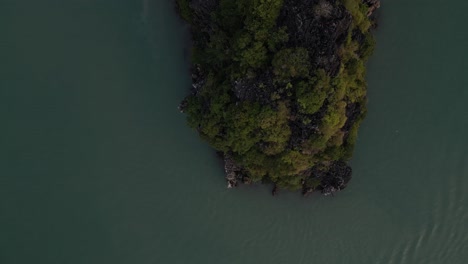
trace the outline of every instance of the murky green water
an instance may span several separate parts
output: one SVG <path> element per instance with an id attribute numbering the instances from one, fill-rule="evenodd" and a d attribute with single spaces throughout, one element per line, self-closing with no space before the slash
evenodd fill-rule
<path id="1" fill-rule="evenodd" d="M 468 2 L 459 0 L 449 4 L 434 0 L 420 2 L 399 0 L 383 1 L 377 38 L 378 47 L 369 65 L 369 114 L 362 128 L 353 163 L 354 178 L 347 190 L 334 197 L 312 196 L 305 200 L 296 194 L 284 193 L 272 198 L 267 187 L 254 187 L 226 190 L 223 172 L 211 150 L 185 126 L 184 116 L 178 113 L 177 105 L 186 93 L 189 82 L 183 51 L 183 30 L 167 1 L 108 0 L 28 1 L 0 0 L 0 192 L 0 264 L 56 263 L 117 264 L 169 263 L 290 264 L 311 263 L 439 263 L 462 264 L 468 257 L 468 76 L 468 34 L 465 14 Z"/>

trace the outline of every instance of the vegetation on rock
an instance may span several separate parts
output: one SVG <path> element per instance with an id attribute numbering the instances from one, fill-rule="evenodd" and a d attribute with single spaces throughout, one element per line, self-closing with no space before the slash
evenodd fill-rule
<path id="1" fill-rule="evenodd" d="M 369 16 L 375 8 L 375 1 L 369 0 L 177 0 L 178 12 L 190 24 L 193 39 L 192 56 L 192 71 L 193 87 L 191 93 L 181 104 L 181 110 L 187 113 L 188 124 L 199 132 L 200 136 L 225 157 L 227 178 L 230 186 L 236 184 L 238 180 L 245 182 L 273 182 L 277 188 L 300 190 L 305 194 L 315 190 L 320 190 L 327 194 L 344 188 L 351 177 L 351 170 L 345 162 L 351 157 L 359 126 L 366 113 L 365 63 L 374 48 L 374 41 L 370 31 L 373 23 Z"/>

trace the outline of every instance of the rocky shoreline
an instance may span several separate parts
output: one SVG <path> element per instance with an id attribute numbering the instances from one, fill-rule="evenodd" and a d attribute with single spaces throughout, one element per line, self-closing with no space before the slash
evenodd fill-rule
<path id="1" fill-rule="evenodd" d="M 276 20 L 276 28 L 286 29 L 289 38 L 283 48 L 303 47 L 309 55 L 310 69 L 321 69 L 331 78 L 340 79 L 344 67 L 351 62 L 344 62 L 344 49 L 350 42 L 359 45 L 354 54 L 359 58 L 367 58 L 369 52 L 366 46 L 369 37 L 367 33 L 356 25 L 356 18 L 341 0 L 285 0 Z M 300 189 L 303 196 L 317 190 L 326 196 L 345 188 L 350 180 L 352 171 L 344 158 L 335 159 L 325 158 L 295 174 L 299 181 L 293 189 Z M 332 107 L 332 99 L 325 99 L 323 104 L 314 114 L 305 114 L 300 106 L 289 103 L 288 127 L 291 133 L 285 148 L 292 151 L 300 150 L 301 155 L 312 156 L 317 153 L 314 149 L 307 150 L 304 146 L 311 143 L 310 139 L 324 134 L 323 122 Z M 279 92 L 275 73 L 270 67 L 257 72 L 253 77 L 241 78 L 231 81 L 229 94 L 236 102 L 254 102 L 278 110 L 278 99 L 272 100 L 272 94 L 276 94 L 281 100 L 290 96 Z M 220 0 L 180 0 L 177 5 L 179 14 L 192 25 L 191 30 L 194 47 L 203 48 L 215 34 L 217 25 L 213 23 L 213 14 L 219 7 Z M 248 184 L 259 181 L 252 173 L 252 169 L 241 164 L 246 162 L 234 150 L 218 149 L 224 161 L 225 176 L 228 188 L 236 187 L 239 183 Z M 344 146 L 357 131 L 357 127 L 365 114 L 365 103 L 366 99 L 365 94 L 355 99 L 344 97 L 345 106 L 344 111 L 345 116 L 343 124 L 335 134 L 339 134 Z M 211 82 L 210 75 L 213 71 L 206 70 L 203 64 L 194 61 L 192 65 L 192 85 L 189 96 L 180 103 L 179 110 L 194 116 L 191 101 L 195 98 L 203 98 L 206 87 Z M 365 14 L 375 26 L 373 16 L 380 5 L 380 0 L 360 0 L 366 8 Z M 273 182 L 273 196 L 283 187 L 281 180 L 277 182 L 269 177 L 263 177 L 260 181 Z M 202 136 L 206 138 L 205 126 L 199 121 L 194 127 Z M 201 104 L 206 110 L 197 110 L 205 113 L 210 106 L 210 99 Z M 263 144 L 261 140 L 256 146 L 261 149 Z"/>

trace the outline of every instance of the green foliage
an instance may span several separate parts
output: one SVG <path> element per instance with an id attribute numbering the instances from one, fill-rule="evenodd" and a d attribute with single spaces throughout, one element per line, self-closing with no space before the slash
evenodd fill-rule
<path id="1" fill-rule="evenodd" d="M 275 111 L 269 108 L 264 108 L 262 112 L 259 114 L 258 118 L 260 130 L 260 134 L 262 137 L 263 144 L 262 151 L 267 155 L 275 155 L 281 153 L 285 149 L 291 134 L 291 130 L 288 124 L 289 113 L 289 109 L 286 104 L 286 102 L 279 102 L 278 105 L 278 109 L 279 110 Z"/>
<path id="2" fill-rule="evenodd" d="M 254 42 L 246 48 L 240 50 L 237 57 L 234 59 L 239 62 L 241 69 L 255 68 L 259 68 L 267 63 L 268 58 L 267 55 L 267 49 L 263 42 Z"/>
<path id="3" fill-rule="evenodd" d="M 320 127 L 320 130 L 325 138 L 328 140 L 343 127 L 347 119 L 345 111 L 346 111 L 346 104 L 344 101 L 340 101 L 333 105 L 330 105 L 325 115 L 322 120 L 322 123 Z"/>
<path id="4" fill-rule="evenodd" d="M 373 50 L 374 40 L 368 31 L 371 23 L 366 15 L 367 10 L 360 0 L 341 0 L 353 17 L 353 23 L 348 32 L 348 36 L 336 55 L 340 57 L 341 67 L 336 75 L 316 67 L 306 47 L 295 47 L 286 43 L 289 37 L 285 28 L 277 27 L 277 19 L 283 4 L 283 0 L 220 0 L 219 5 L 211 14 L 212 20 L 209 29 L 193 24 L 194 44 L 192 60 L 204 71 L 202 86 L 185 99 L 188 124 L 199 132 L 200 136 L 216 149 L 231 156 L 253 182 L 257 182 L 266 179 L 275 183 L 278 187 L 296 190 L 304 185 L 314 189 L 321 185 L 318 179 L 309 177 L 307 173 L 314 166 L 326 166 L 332 161 L 350 159 L 359 125 L 364 115 L 364 109 L 351 125 L 347 125 L 347 105 L 357 103 L 364 106 L 366 101 L 365 62 Z M 182 17 L 189 22 L 198 17 L 190 9 L 189 0 L 176 0 Z M 313 10 L 320 16 L 328 17 L 334 10 L 327 1 Z M 365 35 L 362 44 L 352 38 L 352 31 L 357 28 Z M 297 123 L 310 127 L 304 138 L 291 138 L 300 134 Z M 238 90 L 247 94 L 242 100 Z M 240 81 L 243 86 L 235 87 Z"/>
<path id="5" fill-rule="evenodd" d="M 189 0 L 176 0 L 176 4 L 180 15 L 183 19 L 190 23 L 192 19 L 192 12 L 189 5 Z"/>
<path id="6" fill-rule="evenodd" d="M 375 40 L 371 33 L 369 32 L 368 31 L 365 35 L 365 39 L 363 45 L 362 43 L 361 50 L 362 58 L 365 62 L 371 56 L 374 51 L 375 44 Z"/>
<path id="7" fill-rule="evenodd" d="M 307 82 L 303 81 L 299 82 L 297 86 L 297 101 L 301 112 L 307 114 L 313 114 L 317 112 L 322 106 L 327 96 L 331 91 L 330 78 L 325 72 L 324 70 L 319 70 L 317 73 L 316 78 L 314 78 L 310 81 Z"/>
<path id="8" fill-rule="evenodd" d="M 347 9 L 351 14 L 353 17 L 353 28 L 355 27 L 359 28 L 362 32 L 367 32 L 371 26 L 371 22 L 367 17 L 368 8 L 366 4 L 365 4 L 360 0 L 342 0 L 344 4 Z"/>
<path id="9" fill-rule="evenodd" d="M 266 42 L 270 52 L 276 52 L 277 50 L 277 46 L 281 45 L 281 44 L 286 42 L 289 40 L 289 36 L 288 35 L 285 27 L 280 27 L 282 28 L 278 28 L 278 30 L 271 32 Z"/>
<path id="10" fill-rule="evenodd" d="M 234 67 L 239 72 L 244 73 L 251 68 L 256 69 L 264 67 L 268 64 L 269 58 L 269 51 L 275 51 L 277 45 L 286 41 L 288 38 L 285 28 L 276 28 L 276 20 L 283 2 L 282 0 L 241 0 L 237 1 L 227 0 L 221 0 L 219 10 L 214 14 L 215 20 L 219 26 L 218 31 L 222 31 L 226 35 L 233 36 L 227 42 L 221 42 L 218 38 L 210 41 L 223 44 L 221 46 L 211 47 L 213 51 L 213 55 L 223 58 L 227 55 L 230 59 L 238 65 Z"/>
<path id="11" fill-rule="evenodd" d="M 310 178 L 306 180 L 305 185 L 313 190 L 314 190 L 318 187 L 320 186 L 321 181 L 319 179 L 315 178 Z"/>
<path id="12" fill-rule="evenodd" d="M 280 80 L 288 80 L 292 78 L 299 77 L 309 77 L 309 72 L 310 62 L 308 52 L 305 48 L 296 48 L 292 49 L 288 48 L 280 51 L 276 53 L 273 59 L 272 64 L 274 69 L 274 73 L 277 75 Z"/>

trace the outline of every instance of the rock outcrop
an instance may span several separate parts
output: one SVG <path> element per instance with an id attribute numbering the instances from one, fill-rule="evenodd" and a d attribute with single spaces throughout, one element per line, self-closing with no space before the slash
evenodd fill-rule
<path id="1" fill-rule="evenodd" d="M 304 196 L 316 190 L 327 196 L 346 188 L 353 172 L 347 162 L 351 154 L 359 124 L 364 117 L 366 101 L 365 62 L 372 51 L 373 41 L 370 31 L 375 10 L 380 7 L 380 0 L 288 0 L 267 2 L 276 8 L 252 1 L 235 4 L 218 0 L 177 0 L 180 12 L 185 11 L 184 18 L 189 21 L 192 28 L 193 45 L 199 56 L 197 62 L 192 65 L 192 84 L 190 96 L 180 103 L 179 110 L 190 114 L 189 123 L 195 129 L 221 153 L 228 188 L 236 187 L 239 183 L 248 183 L 261 181 L 273 183 L 272 195 L 277 194 L 280 188 L 301 189 Z M 274 41 L 264 40 L 265 34 L 270 34 Z M 314 104 L 313 110 L 306 110 L 307 104 Z M 260 120 L 256 115 L 265 116 L 267 121 Z M 281 31 L 288 36 L 282 39 Z M 282 57 L 277 54 L 289 54 Z"/>
<path id="2" fill-rule="evenodd" d="M 371 16 L 374 12 L 375 11 L 379 8 L 380 8 L 380 0 L 363 0 L 363 2 L 369 6 L 369 10 L 368 11 L 367 16 Z"/>

